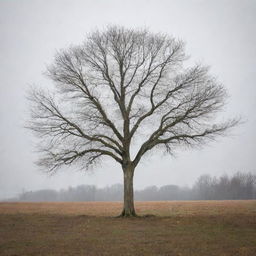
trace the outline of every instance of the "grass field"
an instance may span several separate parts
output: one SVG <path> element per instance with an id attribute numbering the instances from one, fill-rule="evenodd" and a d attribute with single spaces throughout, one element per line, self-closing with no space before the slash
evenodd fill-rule
<path id="1" fill-rule="evenodd" d="M 203 201 L 181 202 L 136 202 L 136 208 L 139 215 L 148 215 L 148 217 L 124 219 L 113 217 L 121 213 L 122 203 L 98 202 L 72 203 L 0 203 L 0 255 L 22 255 L 26 256 L 33 255 L 83 255 L 88 256 L 99 255 L 112 255 L 165 256 L 233 256 L 237 255 L 256 256 L 256 201 Z"/>

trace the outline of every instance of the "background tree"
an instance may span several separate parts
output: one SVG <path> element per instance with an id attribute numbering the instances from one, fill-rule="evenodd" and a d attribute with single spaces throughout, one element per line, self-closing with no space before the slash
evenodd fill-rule
<path id="1" fill-rule="evenodd" d="M 29 97 L 32 103 L 29 128 L 34 131 L 39 138 L 39 148 L 41 152 L 41 158 L 37 163 L 52 172 L 63 165 L 80 164 L 82 168 L 87 168 L 104 157 L 110 157 L 121 165 L 124 176 L 124 204 L 121 216 L 135 216 L 133 192 L 133 179 L 135 168 L 146 153 L 154 148 L 159 148 L 171 154 L 176 147 L 198 145 L 218 135 L 224 135 L 225 131 L 236 124 L 237 120 L 230 120 L 215 124 L 211 123 L 215 114 L 223 107 L 226 96 L 225 90 L 208 71 L 207 67 L 196 65 L 192 67 L 184 67 L 183 63 L 187 58 L 184 52 L 184 42 L 163 34 L 153 34 L 146 30 L 135 30 L 114 26 L 102 32 L 97 31 L 89 34 L 83 44 L 59 51 L 56 55 L 53 64 L 47 68 L 47 76 L 53 81 L 55 86 L 53 94 L 41 89 L 32 90 Z"/>
<path id="2" fill-rule="evenodd" d="M 176 185 L 166 185 L 159 188 L 152 186 L 147 187 L 141 190 L 135 190 L 135 199 L 141 201 L 188 200 L 237 200 L 256 199 L 256 175 L 250 172 L 246 173 L 238 172 L 231 176 L 223 175 L 218 178 L 207 175 L 201 175 L 192 187 L 180 187 Z M 109 187 L 100 188 L 90 185 L 82 185 L 75 187 L 70 187 L 67 189 L 62 189 L 59 191 L 44 189 L 46 190 L 32 191 L 23 191 L 18 198 L 12 198 L 7 201 L 35 201 L 39 202 L 46 201 L 105 201 L 120 201 L 123 197 L 123 185 L 119 184 L 116 184 Z"/>

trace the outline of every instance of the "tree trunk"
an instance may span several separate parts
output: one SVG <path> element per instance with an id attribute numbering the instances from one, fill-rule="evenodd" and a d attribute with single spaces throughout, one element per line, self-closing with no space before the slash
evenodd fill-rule
<path id="1" fill-rule="evenodd" d="M 136 216 L 134 205 L 134 198 L 133 183 L 134 169 L 135 168 L 130 165 L 126 167 L 123 167 L 124 179 L 124 201 L 123 208 L 122 212 L 120 216 L 125 217 L 129 217 Z"/>

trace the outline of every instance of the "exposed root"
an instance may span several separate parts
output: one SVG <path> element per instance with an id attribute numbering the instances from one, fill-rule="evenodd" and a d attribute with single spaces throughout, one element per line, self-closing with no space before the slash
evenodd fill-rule
<path id="1" fill-rule="evenodd" d="M 132 211 L 126 212 L 124 209 L 121 214 L 116 217 L 119 218 L 131 218 L 140 217 L 134 212 L 136 211 Z"/>
<path id="2" fill-rule="evenodd" d="M 128 215 L 121 213 L 121 214 L 115 217 L 116 218 L 154 218 L 158 216 L 152 214 L 138 215 L 137 214 L 131 215 L 130 214 Z"/>

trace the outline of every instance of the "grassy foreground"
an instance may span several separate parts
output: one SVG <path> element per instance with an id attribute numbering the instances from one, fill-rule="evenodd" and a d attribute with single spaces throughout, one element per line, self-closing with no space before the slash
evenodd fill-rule
<path id="1" fill-rule="evenodd" d="M 153 214 L 157 216 L 138 218 L 124 219 L 112 217 L 120 214 L 122 203 L 96 202 L 74 203 L 0 203 L 0 255 L 13 255 L 83 255 L 87 256 L 102 255 L 110 255 L 167 256 L 225 256 L 233 256 L 237 255 L 256 256 L 256 201 L 203 201 L 181 202 L 136 202 L 137 214 Z"/>

